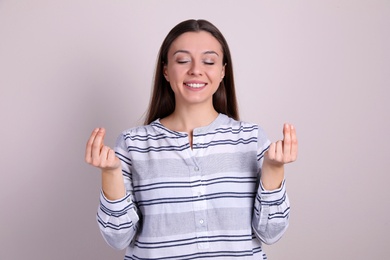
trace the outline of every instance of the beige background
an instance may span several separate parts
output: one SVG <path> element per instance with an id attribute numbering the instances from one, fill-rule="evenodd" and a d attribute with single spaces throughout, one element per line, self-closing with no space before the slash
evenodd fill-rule
<path id="1" fill-rule="evenodd" d="M 389 173 L 390 50 L 390 0 L 258 1 L 198 1 L 62 0 L 0 0 L 0 150 L 0 194 L 1 198 L 0 231 L 0 259 L 122 259 L 124 253 L 109 248 L 100 236 L 95 220 L 100 184 L 100 173 L 83 162 L 85 143 L 94 126 L 104 126 L 108 129 L 107 143 L 113 145 L 116 137 L 122 130 L 140 124 L 148 103 L 157 51 L 168 30 L 180 21 L 190 18 L 206 18 L 221 29 L 231 46 L 242 120 L 258 123 L 264 127 L 272 140 L 280 139 L 283 122 L 293 122 L 298 129 L 300 148 L 299 160 L 287 167 L 288 190 L 292 204 L 291 226 L 283 238 L 275 245 L 265 247 L 270 259 L 386 259 L 390 253 L 389 240 Z"/>

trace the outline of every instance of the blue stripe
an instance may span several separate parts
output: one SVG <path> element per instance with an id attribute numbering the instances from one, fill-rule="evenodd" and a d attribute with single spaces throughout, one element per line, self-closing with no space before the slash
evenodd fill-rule
<path id="1" fill-rule="evenodd" d="M 97 221 L 102 227 L 111 229 L 115 230 L 119 230 L 128 229 L 134 227 L 134 225 L 132 221 L 119 224 L 119 225 L 114 224 L 110 222 L 104 222 L 97 214 L 98 218 Z"/>
<path id="2" fill-rule="evenodd" d="M 138 192 L 143 191 L 147 191 L 156 189 L 177 188 L 184 188 L 204 186 L 214 185 L 222 183 L 256 183 L 257 181 L 257 177 L 222 177 L 220 178 L 215 178 L 207 180 L 200 180 L 189 182 L 163 182 L 155 183 L 144 185 L 135 185 L 133 186 L 134 190 Z M 153 186 L 157 186 L 158 187 L 153 187 Z"/>
<path id="3" fill-rule="evenodd" d="M 219 193 L 209 194 L 199 197 L 197 196 L 185 197 L 171 197 L 155 199 L 140 201 L 136 202 L 139 207 L 151 206 L 152 205 L 165 204 L 184 203 L 200 201 L 206 199 L 210 200 L 224 198 L 254 198 L 255 196 L 255 192 L 251 193 L 252 192 L 244 192 L 240 193 L 236 192 L 223 192 Z"/>
<path id="4" fill-rule="evenodd" d="M 147 248 L 151 249 L 172 247 L 189 245 L 194 244 L 205 242 L 238 242 L 249 241 L 253 239 L 252 235 L 228 235 L 230 236 L 224 235 L 220 235 L 222 236 L 204 236 L 189 238 L 188 239 L 176 240 L 157 242 L 153 243 L 136 241 L 135 244 L 138 248 Z"/>
<path id="5" fill-rule="evenodd" d="M 258 208 L 262 206 L 261 205 L 275 206 L 279 206 L 283 203 L 285 202 L 286 197 L 286 193 L 284 193 L 283 197 L 279 200 L 267 202 L 265 201 L 261 201 L 258 196 L 257 194 L 256 199 L 259 203 L 257 207 L 256 205 L 254 208 L 254 211 L 257 216 L 260 214 L 260 209 Z"/>
<path id="6" fill-rule="evenodd" d="M 118 152 L 115 152 L 115 153 L 120 160 L 126 164 L 130 166 L 132 166 L 132 162 L 131 159 Z"/>
<path id="7" fill-rule="evenodd" d="M 197 137 L 211 135 L 213 135 L 217 133 L 223 133 L 221 134 L 228 133 L 235 134 L 239 134 L 242 132 L 253 132 L 253 131 L 258 129 L 258 127 L 256 126 L 244 127 L 246 126 L 241 126 L 240 128 L 236 129 L 230 128 L 232 127 L 226 128 L 218 128 L 214 131 L 209 133 L 201 134 L 195 134 L 192 136 Z"/>
<path id="8" fill-rule="evenodd" d="M 129 133 L 128 133 L 124 135 L 124 139 L 126 140 L 129 139 L 134 141 L 135 140 L 139 141 L 156 140 L 165 139 L 167 138 L 166 135 L 161 133 L 162 134 L 153 135 L 149 134 L 143 135 L 133 135 L 133 136 Z"/>
<path id="9" fill-rule="evenodd" d="M 194 145 L 193 149 L 201 149 L 206 148 L 211 146 L 224 145 L 235 145 L 244 144 L 255 143 L 257 142 L 257 138 L 255 137 L 251 137 L 253 138 L 245 139 L 241 138 L 236 140 L 220 140 L 214 141 L 207 143 L 198 143 L 195 147 Z"/>
<path id="10" fill-rule="evenodd" d="M 101 211 L 108 215 L 115 217 L 120 217 L 127 214 L 127 211 L 133 208 L 135 208 L 134 204 L 132 203 L 126 207 L 120 210 L 116 211 L 111 210 L 106 207 L 101 203 L 100 202 L 100 207 Z"/>
<path id="11" fill-rule="evenodd" d="M 132 178 L 132 174 L 131 173 L 126 171 L 127 170 L 122 169 L 122 175 L 126 177 L 131 179 Z"/>
<path id="12" fill-rule="evenodd" d="M 260 161 L 263 157 L 266 151 L 269 149 L 270 145 L 268 146 L 257 155 L 257 160 Z"/>
<path id="13" fill-rule="evenodd" d="M 189 135 L 178 132 L 170 130 L 164 127 L 162 124 L 155 121 L 156 122 L 152 122 L 150 125 L 160 129 L 173 135 L 181 137 L 186 137 Z"/>
<path id="14" fill-rule="evenodd" d="M 282 212 L 278 212 L 271 214 L 269 214 L 268 219 L 279 218 L 285 218 L 289 216 L 290 207 L 287 208 L 287 209 Z"/>
<path id="15" fill-rule="evenodd" d="M 140 148 L 136 146 L 128 146 L 128 152 L 136 152 L 143 153 L 154 152 L 173 151 L 182 151 L 187 149 L 191 146 L 188 143 L 187 144 L 179 146 L 158 146 L 160 147 L 149 146 L 145 148 Z"/>
<path id="16" fill-rule="evenodd" d="M 263 201 L 260 197 L 258 193 L 256 197 L 257 200 L 260 204 L 272 206 L 275 205 L 277 206 L 281 204 L 285 201 L 286 197 L 286 192 L 284 192 L 282 197 L 276 200 L 270 201 L 264 200 Z"/>

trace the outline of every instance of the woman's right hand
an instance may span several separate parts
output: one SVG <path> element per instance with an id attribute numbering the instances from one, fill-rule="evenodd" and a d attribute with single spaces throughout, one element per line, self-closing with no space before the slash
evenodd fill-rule
<path id="1" fill-rule="evenodd" d="M 102 189 L 104 194 L 107 199 L 112 200 L 116 200 L 124 197 L 126 194 L 124 182 L 122 174 L 121 164 L 119 158 L 115 154 L 114 150 L 109 147 L 104 145 L 105 129 L 103 128 L 96 128 L 92 133 L 87 143 L 86 148 L 85 160 L 89 164 L 99 168 L 102 170 Z"/>
<path id="2" fill-rule="evenodd" d="M 99 168 L 105 172 L 118 171 L 121 167 L 120 160 L 115 154 L 114 150 L 109 147 L 104 145 L 105 129 L 103 128 L 96 128 L 92 133 L 88 141 L 86 146 L 85 161 L 89 164 Z"/>

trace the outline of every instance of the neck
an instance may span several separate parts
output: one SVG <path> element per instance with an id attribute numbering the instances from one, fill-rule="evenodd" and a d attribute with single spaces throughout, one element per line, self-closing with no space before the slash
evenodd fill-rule
<path id="1" fill-rule="evenodd" d="M 196 128 L 206 126 L 213 122 L 216 118 L 218 116 L 218 112 L 211 106 L 204 107 L 200 106 L 188 106 L 184 107 L 176 107 L 173 113 L 167 117 L 161 120 L 161 123 L 170 129 L 176 131 L 182 132 L 186 132 L 191 136 L 193 131 Z"/>

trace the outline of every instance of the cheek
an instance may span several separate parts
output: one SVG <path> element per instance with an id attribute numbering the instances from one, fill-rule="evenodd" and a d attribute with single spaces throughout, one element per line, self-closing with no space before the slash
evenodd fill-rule
<path id="1" fill-rule="evenodd" d="M 170 80 L 170 82 L 181 80 L 182 80 L 183 76 L 183 75 L 185 72 L 183 68 L 182 68 L 173 67 L 169 68 L 167 72 L 167 76 Z"/>
<path id="2" fill-rule="evenodd" d="M 215 71 L 211 74 L 210 75 L 213 79 L 215 81 L 219 83 L 223 79 L 224 75 L 224 72 L 220 70 L 217 70 Z"/>

